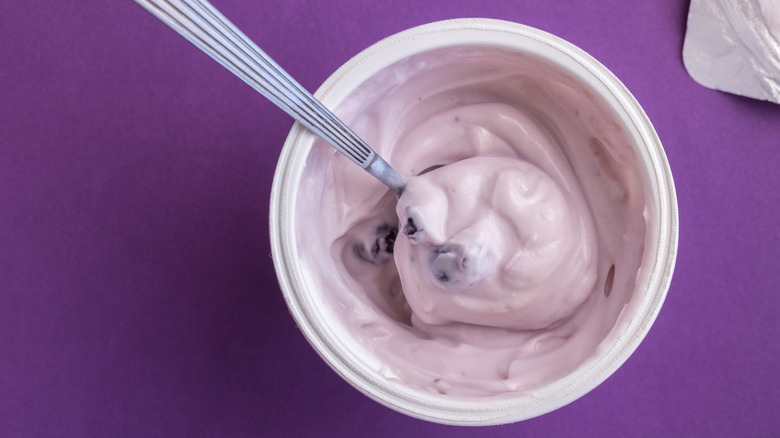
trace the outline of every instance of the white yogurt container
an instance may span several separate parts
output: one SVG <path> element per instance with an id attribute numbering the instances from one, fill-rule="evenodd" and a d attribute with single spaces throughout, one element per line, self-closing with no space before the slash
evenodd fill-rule
<path id="1" fill-rule="evenodd" d="M 639 164 L 646 197 L 646 232 L 641 265 L 631 297 L 609 333 L 588 358 L 571 372 L 540 388 L 492 397 L 456 397 L 424 391 L 408 386 L 381 373 L 381 360 L 353 337 L 324 299 L 327 291 L 316 290 L 310 266 L 302 263 L 301 247 L 296 230 L 298 193 L 306 162 L 316 137 L 298 124 L 294 126 L 285 143 L 275 175 L 270 206 L 270 234 L 274 261 L 280 285 L 292 315 L 306 338 L 326 362 L 354 387 L 378 402 L 405 414 L 435 422 L 460 425 L 485 425 L 515 422 L 544 414 L 572 402 L 596 387 L 623 364 L 645 336 L 660 310 L 670 284 L 676 256 L 678 233 L 678 213 L 672 176 L 661 144 L 648 118 L 630 93 L 616 77 L 597 61 L 578 48 L 548 33 L 515 23 L 483 19 L 459 19 L 433 23 L 408 30 L 381 41 L 365 50 L 349 61 L 330 77 L 315 94 L 328 108 L 336 108 L 359 85 L 385 68 L 410 56 L 431 50 L 459 46 L 493 47 L 535 56 L 553 64 L 574 78 L 605 104 L 626 134 Z"/>

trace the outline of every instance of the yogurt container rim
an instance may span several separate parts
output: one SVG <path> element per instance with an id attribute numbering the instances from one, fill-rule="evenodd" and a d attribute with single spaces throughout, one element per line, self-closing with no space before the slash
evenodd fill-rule
<path id="1" fill-rule="evenodd" d="M 646 291 L 621 333 L 601 345 L 597 354 L 569 375 L 531 394 L 519 394 L 483 399 L 457 399 L 420 392 L 389 382 L 367 364 L 367 353 L 356 344 L 341 338 L 330 329 L 327 318 L 320 310 L 322 306 L 307 288 L 306 274 L 300 265 L 295 234 L 295 217 L 298 183 L 315 136 L 296 123 L 285 141 L 274 176 L 269 209 L 270 238 L 274 263 L 281 289 L 292 316 L 308 341 L 329 366 L 357 389 L 381 404 L 414 417 L 441 423 L 461 425 L 484 425 L 514 422 L 544 414 L 578 399 L 596 387 L 621 366 L 639 345 L 657 316 L 669 287 L 676 259 L 679 223 L 676 196 L 670 168 L 658 136 L 645 113 L 626 87 L 607 69 L 584 51 L 554 35 L 522 24 L 492 19 L 467 18 L 435 22 L 406 30 L 375 43 L 348 61 L 324 82 L 314 95 L 328 107 L 333 109 L 358 85 L 384 68 L 411 55 L 439 48 L 465 45 L 495 47 L 523 52 L 546 60 L 573 75 L 597 94 L 613 111 L 628 132 L 640 162 L 644 168 L 648 192 L 655 210 L 648 219 L 648 236 L 645 257 L 649 254 L 655 258 L 642 264 L 650 270 L 636 285 Z"/>

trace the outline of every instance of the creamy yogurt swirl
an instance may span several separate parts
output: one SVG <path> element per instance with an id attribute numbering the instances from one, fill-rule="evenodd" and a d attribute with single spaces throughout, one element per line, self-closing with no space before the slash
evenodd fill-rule
<path id="1" fill-rule="evenodd" d="M 395 242 L 395 260 L 406 299 L 415 315 L 426 324 L 443 324 L 458 322 L 513 329 L 541 329 L 571 314 L 587 297 L 596 282 L 596 240 L 588 206 L 576 185 L 571 186 L 573 192 L 566 192 L 547 174 L 536 166 L 515 157 L 478 156 L 459 161 L 411 179 L 396 209 L 403 231 Z M 473 113 L 480 114 L 487 108 L 460 108 L 461 120 Z"/>
<path id="2" fill-rule="evenodd" d="M 630 298 L 643 255 L 646 199 L 641 170 L 624 130 L 604 103 L 565 72 L 540 59 L 496 48 L 464 47 L 433 50 L 398 62 L 359 86 L 335 112 L 399 171 L 414 176 L 399 203 L 388 189 L 324 143 L 315 142 L 300 181 L 296 215 L 298 249 L 310 289 L 320 292 L 338 336 L 373 355 L 367 364 L 395 384 L 455 397 L 485 397 L 532 390 L 561 378 L 586 362 L 609 334 Z"/>

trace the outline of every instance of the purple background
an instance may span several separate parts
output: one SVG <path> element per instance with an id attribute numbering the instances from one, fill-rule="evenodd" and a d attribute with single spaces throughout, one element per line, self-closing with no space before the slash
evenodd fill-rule
<path id="1" fill-rule="evenodd" d="M 681 226 L 678 264 L 666 303 L 645 341 L 623 367 L 589 395 L 553 413 L 512 425 L 477 429 L 442 426 L 406 417 L 371 401 L 339 378 L 311 349 L 289 315 L 273 272 L 268 233 L 268 205 L 273 171 L 291 119 L 131 1 L 5 1 L 0 8 L 0 437 L 396 436 L 771 436 L 780 434 L 779 262 L 780 106 L 704 89 L 686 75 L 681 59 L 688 1 L 520 1 L 498 0 L 407 1 L 214 0 L 214 4 L 311 91 L 341 64 L 377 40 L 409 27 L 446 18 L 485 17 L 513 20 L 551 32 L 583 48 L 613 71 L 634 94 L 652 120 L 665 147 L 676 180 Z"/>

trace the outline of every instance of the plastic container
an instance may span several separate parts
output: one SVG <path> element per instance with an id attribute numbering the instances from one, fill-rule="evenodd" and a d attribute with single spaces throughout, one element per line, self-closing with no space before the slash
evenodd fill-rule
<path id="1" fill-rule="evenodd" d="M 359 84 L 386 67 L 411 55 L 439 48 L 464 45 L 498 47 L 541 57 L 563 69 L 588 87 L 614 112 L 628 135 L 643 170 L 649 201 L 644 257 L 636 285 L 636 297 L 624 310 L 607 339 L 587 361 L 570 374 L 532 393 L 507 394 L 500 397 L 465 399 L 419 391 L 385 379 L 376 368 L 376 360 L 357 343 L 344 336 L 320 295 L 311 290 L 298 253 L 295 224 L 298 184 L 315 137 L 297 123 L 292 129 L 282 151 L 274 179 L 270 209 L 270 234 L 274 261 L 280 285 L 292 315 L 310 344 L 333 369 L 357 389 L 382 404 L 411 416 L 435 422 L 460 425 L 483 425 L 515 422 L 544 414 L 572 402 L 596 387 L 625 362 L 645 336 L 660 310 L 670 284 L 677 251 L 678 213 L 672 176 L 661 144 L 649 120 L 635 99 L 616 77 L 597 61 L 578 48 L 548 33 L 519 24 L 488 19 L 459 19 L 428 24 L 402 32 L 379 42 L 360 53 L 335 72 L 315 94 L 328 108 L 334 108 Z"/>

